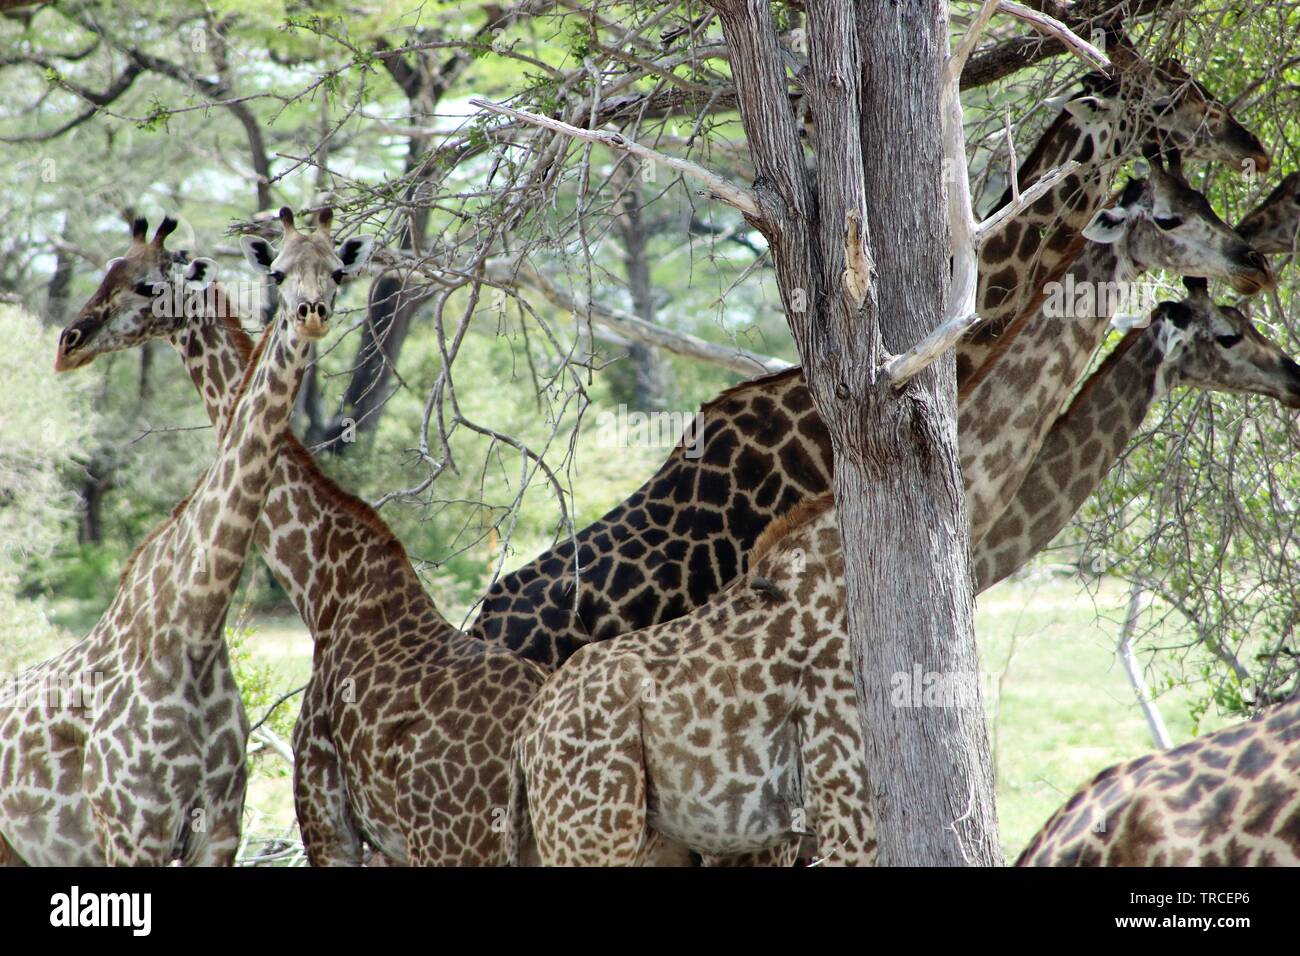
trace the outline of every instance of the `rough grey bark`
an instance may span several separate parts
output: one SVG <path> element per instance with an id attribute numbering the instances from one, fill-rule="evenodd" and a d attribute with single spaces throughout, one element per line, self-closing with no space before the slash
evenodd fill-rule
<path id="1" fill-rule="evenodd" d="M 740 110 L 756 169 L 757 225 L 770 244 L 781 294 L 814 401 L 832 436 L 835 465 L 834 489 L 845 550 L 848 621 L 882 865 L 992 865 L 1001 863 L 989 746 L 979 694 L 965 509 L 957 453 L 954 361 L 951 352 L 896 392 L 882 380 L 881 363 L 923 337 L 944 318 L 950 248 L 943 182 L 940 88 L 947 45 L 947 9 L 943 0 L 925 0 L 904 6 L 880 0 L 815 0 L 807 6 L 808 65 L 799 77 L 819 134 L 816 182 L 805 169 L 769 5 L 763 0 L 714 0 L 730 50 Z M 965 691 L 942 706 L 897 706 L 896 681 L 920 671 Z"/>
<path id="2" fill-rule="evenodd" d="M 623 261 L 633 314 L 645 322 L 655 324 L 656 312 L 647 247 L 648 229 L 641 212 L 641 191 L 635 178 L 627 175 L 630 163 L 623 163 L 618 167 L 623 173 L 613 178 L 613 184 L 622 191 L 620 212 L 615 225 L 623 250 Z M 634 408 L 645 411 L 661 410 L 667 407 L 669 397 L 665 369 L 655 349 L 639 342 L 630 342 L 627 349 L 625 390 Z M 622 371 L 616 366 L 609 371 L 617 374 Z"/>

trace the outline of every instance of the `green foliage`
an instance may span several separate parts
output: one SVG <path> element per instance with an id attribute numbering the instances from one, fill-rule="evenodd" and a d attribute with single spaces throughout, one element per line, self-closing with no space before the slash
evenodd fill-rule
<path id="1" fill-rule="evenodd" d="M 287 743 L 291 740 L 293 727 L 300 704 L 298 696 L 281 701 L 282 697 L 293 689 L 273 666 L 258 658 L 255 646 L 257 628 L 238 624 L 225 628 L 230 661 L 250 725 L 266 719 L 262 726 Z M 287 776 L 289 768 L 278 756 L 261 751 L 251 759 L 250 767 L 254 772 L 277 777 Z"/>
<path id="2" fill-rule="evenodd" d="M 17 595 L 17 578 L 0 570 L 0 682 L 8 675 L 17 673 L 57 654 L 72 643 L 72 636 L 51 622 L 42 605 Z"/>
<path id="3" fill-rule="evenodd" d="M 11 573 L 31 561 L 42 559 L 75 528 L 76 497 L 60 479 L 60 471 L 84 453 L 95 424 L 86 383 L 63 378 L 49 382 L 58 334 L 21 309 L 0 305 L 0 339 L 7 344 L 0 352 L 0 380 L 5 383 L 6 400 L 0 406 L 0 574 Z"/>

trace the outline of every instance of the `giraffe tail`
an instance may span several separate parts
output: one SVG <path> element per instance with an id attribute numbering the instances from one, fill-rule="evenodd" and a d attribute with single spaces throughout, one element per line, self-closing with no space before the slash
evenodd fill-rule
<path id="1" fill-rule="evenodd" d="M 527 858 L 535 856 L 535 841 L 529 809 L 519 742 L 515 742 L 511 754 L 507 815 L 504 844 L 505 865 L 514 867 L 534 864 L 535 860 Z"/>

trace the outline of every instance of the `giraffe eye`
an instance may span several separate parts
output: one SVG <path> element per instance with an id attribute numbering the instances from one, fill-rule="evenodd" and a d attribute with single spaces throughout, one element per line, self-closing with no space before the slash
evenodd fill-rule
<path id="1" fill-rule="evenodd" d="M 1216 336 L 1216 340 L 1220 346 L 1226 349 L 1231 348 L 1243 340 L 1242 334 L 1225 334 Z"/>
<path id="2" fill-rule="evenodd" d="M 141 297 L 150 298 L 154 297 L 156 287 L 155 283 L 145 282 L 139 282 L 133 287 L 133 291 Z"/>
<path id="3" fill-rule="evenodd" d="M 1153 222 L 1161 229 L 1167 231 L 1179 227 L 1183 222 L 1182 217 L 1173 216 L 1171 217 L 1155 217 Z"/>
<path id="4" fill-rule="evenodd" d="M 332 279 L 336 285 L 341 285 L 344 278 L 344 271 L 340 269 L 334 271 L 332 274 Z"/>
<path id="5" fill-rule="evenodd" d="M 286 275 L 282 271 L 276 270 L 270 273 L 273 282 L 278 286 L 284 281 Z"/>

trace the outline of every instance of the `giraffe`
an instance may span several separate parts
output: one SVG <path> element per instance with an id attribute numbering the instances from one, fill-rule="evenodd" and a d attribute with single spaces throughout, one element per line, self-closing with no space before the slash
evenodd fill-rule
<path id="1" fill-rule="evenodd" d="M 1107 200 L 1113 174 L 1144 141 L 1157 143 L 1161 150 L 1180 150 L 1190 158 L 1224 162 L 1235 168 L 1264 172 L 1270 168 L 1269 156 L 1258 138 L 1235 119 L 1228 109 L 1172 59 L 1155 65 L 1146 61 L 1120 35 L 1110 37 L 1110 54 L 1118 73 L 1114 79 L 1091 73 L 1082 78 L 1083 93 L 1068 99 L 1015 173 L 1021 191 L 1072 159 L 1082 167 L 1062 179 L 1020 213 L 995 230 L 977 251 L 978 275 L 976 309 L 983 321 L 957 345 L 958 384 L 982 369 L 994 355 L 1010 321 L 1029 304 L 1036 291 L 1067 261 L 1078 235 Z M 1009 185 L 992 210 L 1008 206 L 1014 197 Z"/>
<path id="2" fill-rule="evenodd" d="M 1213 303 L 1204 279 L 1186 278 L 1187 297 L 1180 303 L 1161 302 L 1145 328 L 1130 330 L 1083 386 L 1066 412 L 1054 423 L 1015 498 L 994 523 L 972 560 L 977 587 L 981 592 L 1012 573 L 1054 538 L 1103 479 L 1141 424 L 1151 405 L 1170 389 L 1182 385 L 1272 397 L 1290 408 L 1300 407 L 1300 366 L 1260 333 L 1240 309 Z"/>
<path id="3" fill-rule="evenodd" d="M 1018 866 L 1300 866 L 1300 699 L 1293 699 L 1250 720 L 1196 739 L 1175 749 L 1152 754 L 1105 769 L 1080 789 L 1050 818 L 1017 859 Z"/>
<path id="4" fill-rule="evenodd" d="M 1150 176 L 1144 180 L 1130 180 L 1116 205 L 1098 212 L 1083 232 L 1080 250 L 1061 275 L 1041 288 L 1032 303 L 1010 324 L 1000 342 L 1001 349 L 959 391 L 958 436 L 973 543 L 979 542 L 1015 495 L 1056 416 L 1102 340 L 1120 298 L 1139 298 L 1134 281 L 1149 269 L 1165 269 L 1182 274 L 1228 278 L 1240 293 L 1250 294 L 1275 284 L 1268 262 L 1219 218 L 1201 193 L 1189 187 L 1174 167 L 1167 171 L 1155 153 L 1149 153 Z"/>
<path id="5" fill-rule="evenodd" d="M 128 561 L 111 605 L 83 642 L 19 676 L 0 713 L 0 856 L 34 865 L 163 865 L 176 858 L 190 865 L 231 865 L 238 847 L 246 781 L 245 750 L 248 725 L 229 662 L 223 627 L 271 476 L 272 448 L 288 421 L 312 341 L 326 334 L 334 294 L 308 274 L 315 257 L 286 256 L 276 264 L 290 288 L 300 290 L 294 303 L 264 335 L 240 384 L 213 460 L 189 498 L 147 536 Z M 142 247 L 158 247 L 177 224 L 165 219 L 149 243 L 145 219 L 136 219 L 128 260 L 153 256 Z M 83 320 L 107 313 L 113 297 L 95 295 L 80 312 Z M 120 292 L 140 308 L 149 307 L 148 289 L 127 287 Z M 69 368 L 65 352 L 76 336 L 62 336 L 55 368 Z M 287 236 L 293 237 L 293 217 L 286 208 L 280 215 Z M 115 280 L 130 269 L 120 260 L 108 269 Z"/>
<path id="6" fill-rule="evenodd" d="M 1300 172 L 1289 173 L 1260 205 L 1246 216 L 1237 226 L 1237 231 L 1259 251 L 1265 254 L 1289 254 L 1295 252 L 1297 235 L 1300 230 Z"/>
<path id="7" fill-rule="evenodd" d="M 846 628 L 842 555 L 831 493 L 825 492 L 800 504 L 768 525 L 749 555 L 749 572 L 685 616 L 612 641 L 586 645 L 545 683 L 518 730 L 509 831 L 520 846 L 535 838 L 538 854 L 545 865 L 636 865 L 655 852 L 661 840 L 675 841 L 719 862 L 739 854 L 792 858 L 805 834 L 815 833 L 821 856 L 835 866 L 873 863 L 875 846 Z"/>
<path id="8" fill-rule="evenodd" d="M 491 864 L 501 860 L 501 838 L 496 823 L 507 802 L 509 748 L 515 724 L 543 679 L 538 666 L 461 634 L 437 611 L 400 543 L 377 512 L 326 477 L 299 440 L 287 431 L 281 440 L 267 502 L 258 518 L 253 537 L 265 562 L 289 596 L 315 641 L 312 671 L 293 736 L 295 806 L 308 859 L 315 865 L 355 865 L 363 862 L 367 842 L 391 864 Z M 87 365 L 98 353 L 134 347 L 158 338 L 174 345 L 216 425 L 226 413 L 221 397 L 247 364 L 250 345 L 233 310 L 194 307 L 180 319 L 162 318 L 127 301 L 120 311 L 80 329 L 75 361 Z M 196 262 L 158 246 L 131 281 L 157 283 L 173 298 Z M 223 295 L 205 301 L 222 304 Z"/>
<path id="9" fill-rule="evenodd" d="M 762 376 L 729 389 L 702 407 L 691 453 L 680 443 L 653 477 L 601 519 L 491 586 L 470 634 L 503 645 L 553 670 L 583 645 L 676 618 L 705 602 L 743 569 L 742 559 L 768 523 L 801 500 L 829 490 L 832 462 L 829 435 L 813 407 L 800 368 Z M 1233 256 L 1248 257 L 1197 193 L 1161 171 L 1128 187 L 1129 199 L 1104 220 L 1122 228 L 1134 211 L 1135 245 L 1151 251 L 1219 242 L 1221 247 L 1196 256 L 1195 271 L 1225 273 Z M 1022 393 L 990 386 L 958 399 L 968 429 L 981 422 L 1004 423 L 1024 402 Z M 959 430 L 968 458 L 963 476 L 967 483 L 993 484 L 1005 469 L 1026 468 L 1033 455 L 1017 449 L 1005 456 L 980 456 Z M 968 508 L 972 521 L 991 523 L 1006 502 L 985 498 Z M 1059 328 L 1037 345 L 1039 375 L 1066 362 L 1046 362 L 1047 349 L 1061 348 Z M 1015 359 L 1034 339 L 1005 338 L 1006 358 Z M 1191 259 L 1155 251 L 1144 253 L 1158 261 L 1187 265 Z M 1150 221 L 1157 199 L 1171 237 Z M 1065 396 L 1035 412 L 1051 422 Z M 1165 213 L 1172 202 L 1184 220 L 1175 226 Z M 1093 348 L 1105 327 L 1103 321 L 1094 333 Z M 1189 242 L 1177 237 L 1186 233 L 1200 237 Z M 1126 251 L 1128 239 L 1110 244 Z M 997 508 L 985 519 L 979 509 Z M 1253 281 L 1268 281 L 1261 271 Z"/>

